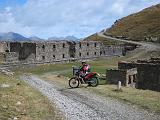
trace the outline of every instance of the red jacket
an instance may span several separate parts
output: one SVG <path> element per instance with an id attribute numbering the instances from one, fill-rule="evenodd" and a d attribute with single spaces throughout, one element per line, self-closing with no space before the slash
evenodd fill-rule
<path id="1" fill-rule="evenodd" d="M 86 73 L 90 72 L 90 66 L 88 65 L 83 65 L 81 69 L 81 70 L 84 74 L 88 74 Z"/>

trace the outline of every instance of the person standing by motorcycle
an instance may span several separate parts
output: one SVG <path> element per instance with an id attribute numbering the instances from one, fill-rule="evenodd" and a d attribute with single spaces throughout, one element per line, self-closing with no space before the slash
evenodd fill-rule
<path id="1" fill-rule="evenodd" d="M 82 62 L 82 67 L 80 69 L 80 74 L 83 78 L 84 77 L 91 71 L 90 68 L 90 67 L 86 62 Z"/>

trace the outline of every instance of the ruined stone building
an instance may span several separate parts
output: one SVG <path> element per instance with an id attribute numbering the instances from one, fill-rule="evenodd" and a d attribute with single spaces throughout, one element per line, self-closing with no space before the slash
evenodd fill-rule
<path id="1" fill-rule="evenodd" d="M 0 42 L 0 61 L 3 63 L 20 63 L 18 62 L 25 63 L 52 63 L 57 62 L 70 61 L 86 59 L 92 59 L 101 57 L 105 57 L 117 55 L 122 55 L 123 47 L 121 46 L 107 46 L 103 45 L 103 43 L 95 41 L 83 41 L 79 42 L 71 41 L 39 41 L 33 42 L 35 41 L 21 42 L 7 42 L 3 41 L 5 42 Z"/>
<path id="2" fill-rule="evenodd" d="M 120 80 L 121 81 L 123 85 L 127 86 L 132 83 L 134 82 L 135 83 L 135 87 L 139 89 L 148 89 L 158 91 L 160 91 L 160 58 L 152 58 L 149 60 L 138 60 L 135 62 L 130 62 L 122 61 L 118 63 L 118 69 L 116 70 L 107 70 L 107 81 L 108 79 L 110 83 L 117 84 L 118 80 Z"/>
<path id="3" fill-rule="evenodd" d="M 137 68 L 137 80 L 136 85 L 137 83 L 137 88 L 142 89 L 148 89 L 153 90 L 160 91 L 160 58 L 152 58 L 149 60 L 138 60 L 135 62 L 120 62 L 118 66 L 119 69 L 124 69 Z"/>

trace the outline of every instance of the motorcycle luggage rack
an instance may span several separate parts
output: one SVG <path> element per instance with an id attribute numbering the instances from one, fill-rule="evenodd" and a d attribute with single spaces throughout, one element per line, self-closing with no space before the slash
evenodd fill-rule
<path id="1" fill-rule="evenodd" d="M 75 76 L 76 72 L 80 71 L 79 70 L 79 67 L 73 66 L 72 65 L 73 76 Z"/>

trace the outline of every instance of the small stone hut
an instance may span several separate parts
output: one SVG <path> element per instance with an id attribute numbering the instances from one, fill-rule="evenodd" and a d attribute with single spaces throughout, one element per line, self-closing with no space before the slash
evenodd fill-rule
<path id="1" fill-rule="evenodd" d="M 128 62 L 122 61 L 118 63 L 118 68 L 120 69 L 127 70 L 125 69 L 137 68 L 137 78 L 136 87 L 140 89 L 148 89 L 158 91 L 160 91 L 160 58 L 152 58 L 149 60 L 138 60 L 135 62 Z"/>

